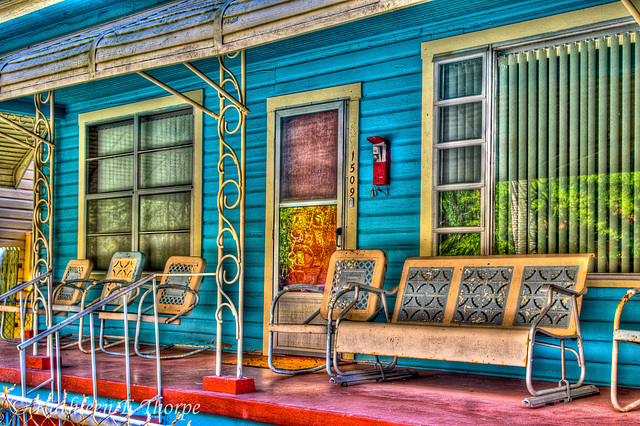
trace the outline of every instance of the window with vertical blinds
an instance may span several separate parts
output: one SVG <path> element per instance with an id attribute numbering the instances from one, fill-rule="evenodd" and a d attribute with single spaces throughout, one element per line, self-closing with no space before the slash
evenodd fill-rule
<path id="1" fill-rule="evenodd" d="M 516 51 L 497 52 L 483 57 L 484 61 L 492 60 L 492 103 L 483 100 L 484 121 L 494 127 L 486 136 L 492 140 L 493 161 L 489 184 L 479 190 L 492 201 L 487 205 L 491 217 L 482 229 L 490 231 L 486 251 L 498 254 L 563 253 L 595 253 L 592 272 L 624 273 L 640 272 L 640 143 L 640 71 L 640 46 L 636 31 Z M 456 127 L 477 128 L 476 118 L 458 115 Z M 482 204 L 456 203 L 456 209 L 466 210 L 466 216 L 483 209 Z M 451 169 L 446 162 L 435 160 L 437 173 L 447 175 Z M 478 168 L 458 158 L 454 167 L 462 167 L 470 173 Z M 450 85 L 440 72 L 440 86 Z M 440 200 L 437 207 L 442 211 L 446 203 Z M 436 146 L 444 142 L 441 131 Z"/>

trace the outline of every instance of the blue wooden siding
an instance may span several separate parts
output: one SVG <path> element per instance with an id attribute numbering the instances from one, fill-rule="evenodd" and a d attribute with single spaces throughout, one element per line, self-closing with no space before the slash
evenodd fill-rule
<path id="1" fill-rule="evenodd" d="M 609 1 L 588 2 L 537 0 L 522 1 L 515 8 L 513 2 L 481 1 L 464 3 L 436 0 L 428 3 L 382 16 L 261 47 L 248 51 L 248 105 L 251 111 L 247 124 L 247 144 L 245 350 L 262 349 L 263 298 L 266 130 L 266 98 L 275 96 L 358 82 L 363 85 L 360 106 L 360 131 L 358 247 L 384 249 L 390 256 L 386 287 L 393 287 L 399 278 L 404 258 L 419 255 L 419 246 L 422 97 L 422 63 L 419 46 L 425 41 L 540 17 L 604 3 Z M 78 114 L 166 95 L 162 91 L 134 75 L 85 86 L 91 88 L 92 97 L 81 96 L 82 86 L 58 91 L 67 108 L 66 118 L 57 123 L 54 265 L 59 276 L 67 261 L 76 256 L 78 194 Z M 609 382 L 612 316 L 624 289 L 590 289 L 583 306 L 583 327 L 586 353 L 589 364 L 588 382 L 605 384 Z M 208 271 L 215 269 L 217 222 L 216 198 L 218 184 L 217 161 L 218 147 L 216 122 L 205 115 L 204 132 L 203 255 L 209 264 Z M 215 281 L 207 277 L 201 289 L 202 303 L 182 325 L 179 332 L 166 330 L 164 338 L 189 343 L 213 341 L 215 337 Z M 379 135 L 391 140 L 391 195 L 372 198 L 370 192 L 372 183 L 371 146 L 365 137 Z M 215 110 L 218 103 L 217 94 L 198 80 L 184 73 L 180 66 L 153 72 L 162 76 L 162 80 L 181 90 L 205 89 L 205 105 Z M 462 371 L 523 376 L 523 369 L 405 359 L 405 364 Z M 623 356 L 625 366 L 619 380 L 628 385 L 634 385 L 632 378 L 640 373 L 636 351 Z M 537 377 L 547 379 L 558 372 L 548 360 L 541 360 Z M 229 313 L 225 311 L 224 341 L 234 344 L 235 332 Z M 199 66 L 217 76 L 217 60 L 200 61 Z M 237 299 L 236 288 L 227 289 L 233 300 Z M 543 348 L 539 351 L 545 357 L 553 351 Z M 631 314 L 638 314 L 638 308 L 632 308 Z"/>

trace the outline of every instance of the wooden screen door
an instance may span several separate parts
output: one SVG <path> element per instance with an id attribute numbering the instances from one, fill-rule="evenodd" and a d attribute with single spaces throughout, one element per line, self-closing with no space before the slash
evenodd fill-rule
<path id="1" fill-rule="evenodd" d="M 299 284 L 311 284 L 323 289 L 326 284 L 328 261 L 332 253 L 341 246 L 345 237 L 342 233 L 344 217 L 343 189 L 345 180 L 343 162 L 345 123 L 345 102 L 332 102 L 323 104 L 292 108 L 276 111 L 276 168 L 275 191 L 274 280 L 273 291 L 274 295 L 286 285 Z M 306 292 L 293 292 L 281 297 L 277 314 L 277 322 L 300 323 L 320 307 L 321 294 Z M 274 339 L 274 351 L 283 354 L 320 354 L 326 349 L 326 337 L 318 335 L 304 335 L 278 332 Z"/>

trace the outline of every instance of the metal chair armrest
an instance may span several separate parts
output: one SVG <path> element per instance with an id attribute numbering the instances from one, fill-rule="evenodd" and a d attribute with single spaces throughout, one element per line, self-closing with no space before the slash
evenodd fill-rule
<path id="1" fill-rule="evenodd" d="M 630 289 L 620 301 L 615 313 L 614 320 L 614 328 L 613 326 L 614 334 L 620 327 L 621 317 L 622 311 L 627 302 L 633 297 L 638 294 L 640 294 L 640 288 L 634 288 Z"/>
<path id="2" fill-rule="evenodd" d="M 397 293 L 399 286 L 397 286 L 391 289 L 387 290 L 356 282 L 348 282 L 343 285 L 342 290 L 354 290 L 358 287 L 361 291 L 365 291 L 377 294 L 383 295 L 388 295 Z"/>
<path id="3" fill-rule="evenodd" d="M 545 284 L 540 287 L 540 291 L 547 291 L 551 290 L 552 292 L 559 293 L 569 296 L 574 296 L 579 297 L 585 295 L 588 290 L 586 286 L 579 292 L 578 292 L 565 288 L 559 286 L 554 284 Z"/>

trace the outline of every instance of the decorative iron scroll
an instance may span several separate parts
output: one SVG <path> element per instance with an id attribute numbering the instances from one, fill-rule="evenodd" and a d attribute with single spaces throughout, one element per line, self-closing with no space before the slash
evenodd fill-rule
<path id="1" fill-rule="evenodd" d="M 42 137 L 34 141 L 35 148 L 34 153 L 34 169 L 33 190 L 34 198 L 32 251 L 34 255 L 34 262 L 32 270 L 32 276 L 36 276 L 51 270 L 52 264 L 51 254 L 53 230 L 53 180 L 54 172 L 53 168 L 54 162 L 54 92 L 49 92 L 45 94 L 35 94 L 34 99 L 36 112 L 33 133 Z M 46 107 L 50 108 L 48 114 L 43 111 Z"/>
<path id="2" fill-rule="evenodd" d="M 502 325 L 504 318 L 506 303 L 514 268 L 510 266 L 504 267 L 464 267 L 455 311 L 451 323 L 470 325 Z"/>
<path id="3" fill-rule="evenodd" d="M 514 319 L 514 326 L 528 326 L 537 319 L 548 300 L 548 292 L 539 290 L 545 284 L 554 284 L 564 288 L 575 289 L 579 270 L 579 266 L 549 266 L 547 267 L 524 267 L 522 281 L 518 302 L 519 310 Z M 539 325 L 543 327 L 558 328 L 567 328 L 571 317 L 572 308 L 571 297 L 559 294 L 554 294 L 554 303 Z"/>
<path id="4" fill-rule="evenodd" d="M 409 269 L 401 302 L 401 308 L 398 313 L 397 322 L 411 322 L 442 323 L 444 318 L 444 311 L 446 306 L 454 268 L 450 267 L 445 268 L 415 267 Z"/>
<path id="5" fill-rule="evenodd" d="M 220 148 L 218 164 L 219 186 L 217 201 L 219 219 L 217 240 L 218 256 L 216 275 L 218 294 L 216 314 L 217 328 L 217 340 L 216 375 L 221 375 L 223 309 L 228 308 L 233 315 L 236 327 L 237 351 L 238 356 L 237 371 L 237 378 L 242 378 L 243 326 L 244 280 L 245 166 L 246 124 L 246 93 L 245 78 L 246 56 L 244 51 L 219 57 L 220 77 L 219 87 L 227 94 L 235 94 L 234 100 L 219 91 L 220 106 L 218 124 L 218 133 Z M 239 58 L 242 78 L 241 83 L 227 65 L 227 59 L 233 60 Z M 225 286 L 238 285 L 238 300 L 236 306 L 225 290 Z M 239 133 L 239 150 L 231 146 L 231 139 L 236 140 Z M 232 218 L 239 215 L 239 227 L 234 226 Z"/>

